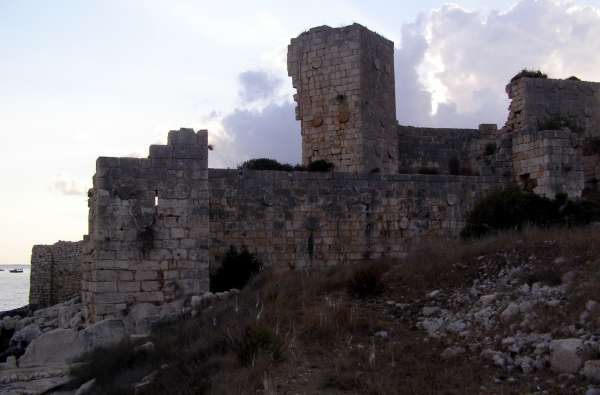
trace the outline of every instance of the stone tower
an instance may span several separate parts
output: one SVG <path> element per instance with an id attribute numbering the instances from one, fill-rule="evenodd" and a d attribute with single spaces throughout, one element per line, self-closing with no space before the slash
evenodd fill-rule
<path id="1" fill-rule="evenodd" d="M 209 290 L 208 254 L 209 226 L 208 209 L 207 132 L 182 129 L 168 133 L 168 145 L 152 145 L 148 158 L 98 158 L 89 201 L 89 239 L 82 261 L 82 300 L 87 308 L 88 320 L 92 322 L 127 315 L 132 306 L 139 303 L 163 304 L 188 296 L 200 294 Z"/>
<path id="2" fill-rule="evenodd" d="M 397 123 L 395 114 L 394 61 L 394 46 L 392 42 L 358 24 L 336 29 L 324 26 L 311 29 L 292 40 L 288 48 L 288 72 L 297 91 L 295 98 L 297 105 L 296 118 L 301 121 L 302 139 L 302 156 L 304 165 L 320 159 L 332 162 L 338 171 L 361 173 L 368 172 L 397 173 Z"/>

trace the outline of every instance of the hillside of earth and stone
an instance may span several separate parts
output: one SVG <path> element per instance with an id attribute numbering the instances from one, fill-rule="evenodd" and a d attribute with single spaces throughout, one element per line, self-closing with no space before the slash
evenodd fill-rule
<path id="1" fill-rule="evenodd" d="M 132 311 L 127 321 L 107 320 L 83 329 L 81 317 L 82 304 L 76 299 L 20 317 L 3 317 L 2 330 L 16 329 L 10 347 L 24 347 L 25 353 L 19 360 L 20 369 L 14 369 L 14 357 L 5 366 L 12 375 L 1 376 L 4 390 L 53 387 L 60 393 L 73 393 L 80 388 L 92 387 L 87 393 L 217 393 L 392 394 L 402 387 L 409 394 L 435 393 L 538 394 L 597 394 L 600 388 L 600 294 L 597 286 L 600 270 L 600 253 L 596 225 L 578 229 L 527 230 L 520 233 L 508 232 L 473 242 L 456 242 L 450 252 L 445 243 L 435 242 L 424 245 L 401 261 L 378 261 L 337 268 L 277 272 L 266 268 L 243 289 L 192 297 L 190 304 L 143 305 Z M 74 362 L 70 369 L 60 366 L 64 360 Z M 132 334 L 131 327 L 144 335 Z"/>
<path id="2" fill-rule="evenodd" d="M 302 165 L 278 165 L 271 170 L 256 170 L 247 164 L 270 163 L 268 159 L 253 160 L 238 169 L 209 169 L 208 131 L 185 128 L 169 131 L 166 145 L 150 145 L 148 158 L 98 157 L 88 196 L 88 234 L 79 241 L 32 247 L 30 306 L 0 314 L 0 390 L 9 393 L 257 393 L 396 393 L 399 387 L 410 393 L 595 393 L 600 367 L 597 279 L 598 267 L 597 227 L 600 168 L 600 83 L 549 78 L 540 72 L 522 71 L 509 82 L 505 91 L 511 101 L 505 126 L 482 124 L 476 129 L 438 129 L 398 124 L 395 112 L 394 43 L 358 24 L 338 28 L 316 27 L 301 34 L 288 45 L 288 64 L 302 135 Z M 460 234 L 482 240 L 460 241 Z"/>

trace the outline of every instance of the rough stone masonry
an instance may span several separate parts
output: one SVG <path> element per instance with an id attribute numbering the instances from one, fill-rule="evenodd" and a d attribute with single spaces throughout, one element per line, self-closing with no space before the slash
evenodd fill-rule
<path id="1" fill-rule="evenodd" d="M 89 200 L 89 235 L 80 243 L 33 247 L 31 303 L 50 304 L 58 302 L 74 292 L 80 292 L 88 313 L 87 322 L 126 316 L 137 303 L 149 303 L 158 305 L 204 292 L 209 289 L 209 266 L 217 267 L 228 247 L 247 248 L 267 264 L 280 268 L 344 264 L 367 259 L 403 256 L 414 244 L 431 237 L 455 237 L 465 223 L 465 214 L 487 191 L 514 182 L 550 198 L 561 191 L 575 198 L 598 191 L 600 172 L 600 83 L 518 77 L 506 87 L 512 101 L 506 125 L 499 129 L 496 125 L 482 124 L 476 129 L 437 129 L 400 125 L 396 122 L 393 50 L 392 42 L 358 24 L 340 28 L 316 27 L 291 40 L 288 50 L 288 70 L 296 90 L 297 118 L 301 123 L 303 164 L 322 159 L 334 163 L 335 172 L 320 174 L 313 173 L 207 169 L 207 132 L 184 129 L 170 132 L 167 146 L 151 146 L 149 158 L 99 158 Z"/>

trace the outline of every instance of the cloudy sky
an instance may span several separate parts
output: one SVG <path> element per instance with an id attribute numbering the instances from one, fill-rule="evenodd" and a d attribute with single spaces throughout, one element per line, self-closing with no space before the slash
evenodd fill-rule
<path id="1" fill-rule="evenodd" d="M 286 47 L 290 38 L 313 26 L 326 24 L 335 27 L 358 22 L 395 41 L 397 116 L 402 124 L 475 127 L 480 123 L 504 123 L 508 103 L 503 88 L 512 75 L 524 67 L 542 69 L 552 77 L 562 78 L 574 75 L 587 80 L 600 80 L 600 0 L 504 0 L 447 2 L 432 0 L 413 2 L 373 0 L 286 1 L 124 0 L 0 0 L 0 264 L 28 263 L 32 244 L 79 239 L 87 232 L 87 196 L 96 156 L 146 156 L 148 145 L 164 141 L 168 130 L 181 127 L 206 128 L 216 149 L 211 154 L 210 167 L 233 167 L 247 158 L 266 156 L 297 163 L 300 157 L 300 129 L 293 116 L 292 89 L 285 67 Z"/>

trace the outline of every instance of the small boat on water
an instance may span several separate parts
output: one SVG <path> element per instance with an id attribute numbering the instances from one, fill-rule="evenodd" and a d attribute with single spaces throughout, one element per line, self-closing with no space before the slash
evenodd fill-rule
<path id="1" fill-rule="evenodd" d="M 12 273 L 23 273 L 23 269 L 21 268 L 16 268 L 14 269 L 10 269 L 9 272 Z"/>

